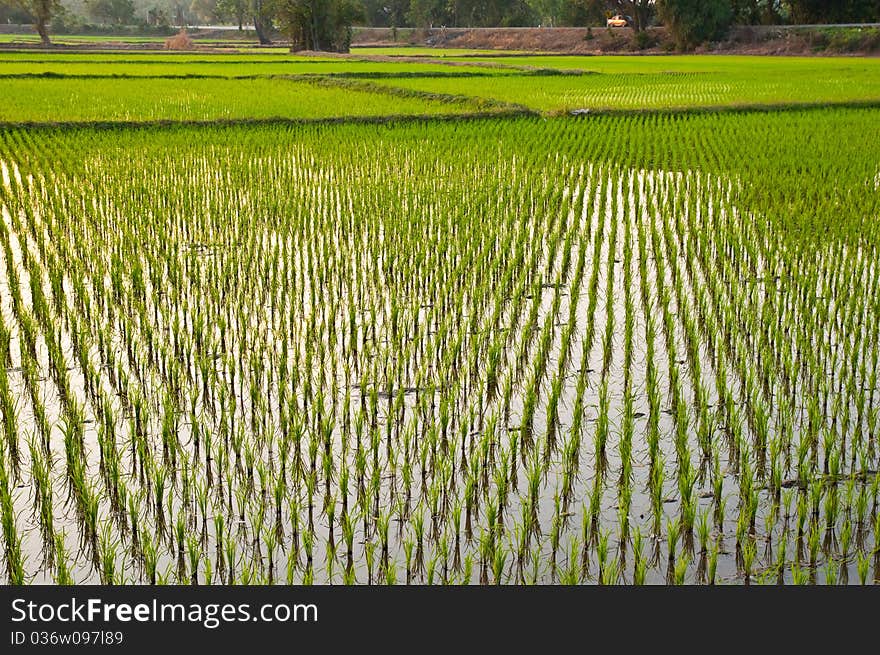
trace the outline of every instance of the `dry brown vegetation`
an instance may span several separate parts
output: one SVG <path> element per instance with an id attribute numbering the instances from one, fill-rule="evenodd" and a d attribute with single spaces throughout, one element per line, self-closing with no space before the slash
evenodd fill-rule
<path id="1" fill-rule="evenodd" d="M 184 27 L 177 34 L 166 39 L 164 44 L 165 50 L 192 50 L 196 46 Z"/>

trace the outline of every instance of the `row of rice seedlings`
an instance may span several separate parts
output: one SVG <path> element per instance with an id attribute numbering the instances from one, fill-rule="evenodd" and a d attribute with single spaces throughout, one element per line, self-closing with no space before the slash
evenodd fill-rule
<path id="1" fill-rule="evenodd" d="M 731 221 L 733 192 L 704 177 L 655 177 L 527 157 L 509 159 L 510 178 L 500 186 L 475 158 L 468 171 L 472 190 L 465 205 L 450 202 L 463 167 L 440 163 L 440 177 L 418 177 L 439 160 L 418 149 L 402 160 L 416 174 L 398 178 L 354 153 L 302 167 L 264 153 L 260 158 L 234 157 L 221 169 L 197 152 L 169 160 L 165 169 L 132 185 L 132 170 L 62 154 L 67 178 L 38 175 L 4 189 L 13 231 L 24 238 L 29 301 L 20 301 L 13 330 L 47 357 L 28 356 L 32 373 L 47 367 L 49 381 L 25 375 L 34 417 L 48 383 L 59 400 L 63 458 L 81 540 L 100 579 L 118 580 L 118 559 L 131 557 L 149 581 L 275 581 L 284 560 L 287 579 L 362 581 L 527 581 L 541 577 L 607 581 L 645 579 L 655 557 L 626 556 L 633 535 L 633 490 L 644 483 L 650 498 L 653 551 L 666 541 L 668 580 L 708 579 L 719 558 L 698 489 L 710 487 L 717 539 L 735 522 L 740 573 L 748 581 L 761 571 L 756 536 L 763 519 L 765 538 L 788 544 L 793 533 L 772 534 L 790 463 L 786 457 L 801 429 L 793 402 L 798 362 L 807 381 L 839 359 L 834 350 L 782 359 L 781 334 L 800 314 L 765 309 L 751 281 L 741 283 L 729 258 L 713 264 L 703 232 L 711 231 L 738 254 L 738 267 L 759 274 L 768 255 L 768 233 L 751 233 L 753 223 Z M 862 398 L 859 414 L 824 429 L 827 486 L 813 461 L 803 460 L 798 496 L 825 503 L 824 530 L 840 528 L 842 539 L 819 542 L 815 512 L 801 533 L 814 563 L 852 550 L 835 487 L 848 468 L 864 471 L 875 455 L 850 432 L 865 434 L 873 396 L 859 385 L 876 359 L 876 336 L 867 332 L 846 346 L 848 380 L 825 386 L 823 403 Z M 605 486 L 614 485 L 616 532 L 606 530 Z M 580 536 L 571 540 L 570 504 L 585 500 Z M 648 441 L 646 474 L 636 474 L 634 440 Z M 125 190 L 110 203 L 96 204 L 97 183 Z M 724 479 L 739 486 L 733 516 L 728 514 Z M 74 361 L 83 395 L 77 400 L 65 371 Z M 82 224 L 62 221 L 72 205 L 89 216 Z M 645 363 L 636 367 L 636 336 L 644 333 Z M 56 457 L 31 456 L 38 477 Z M 670 492 L 680 505 L 674 522 L 665 515 Z M 236 221 L 219 220 L 222 208 L 236 205 Z M 88 470 L 99 471 L 100 493 L 86 479 Z M 856 304 L 836 320 L 855 324 Z M 761 330 L 769 315 L 777 316 L 778 331 Z M 775 396 L 789 401 L 772 412 L 766 402 Z M 632 289 L 637 251 L 640 294 Z M 360 216 L 389 216 L 375 227 Z M 76 261 L 91 261 L 93 270 L 78 272 Z M 821 405 L 813 417 L 838 415 Z M 805 334 L 820 335 L 824 324 L 817 322 Z M 580 550 L 578 566 L 562 556 Z M 648 405 L 643 428 L 636 407 Z M 671 425 L 660 409 L 671 401 Z M 569 357 L 581 338 L 581 358 Z M 607 476 L 610 456 L 619 475 Z M 769 507 L 760 508 L 765 483 Z M 154 193 L 172 183 L 170 196 Z"/>

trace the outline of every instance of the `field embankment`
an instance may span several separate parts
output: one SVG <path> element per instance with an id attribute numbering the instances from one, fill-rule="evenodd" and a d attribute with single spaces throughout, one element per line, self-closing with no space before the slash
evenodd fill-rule
<path id="1" fill-rule="evenodd" d="M 435 28 L 427 30 L 376 28 L 360 29 L 355 32 L 354 46 L 385 45 L 413 45 L 439 48 L 459 48 L 532 51 L 579 54 L 612 54 L 616 53 L 663 54 L 676 50 L 665 27 L 648 28 L 646 36 L 639 43 L 631 29 L 610 29 L 602 27 L 561 27 L 557 28 Z M 790 55 L 845 54 L 874 55 L 880 52 L 880 28 L 873 26 L 858 27 L 812 26 L 745 26 L 733 28 L 726 40 L 701 47 L 696 52 L 721 52 L 729 54 Z"/>
<path id="2" fill-rule="evenodd" d="M 678 51 L 664 26 L 651 27 L 639 39 L 630 28 L 589 27 L 463 28 L 448 27 L 420 28 L 389 28 L 355 27 L 353 37 L 354 52 L 369 47 L 390 47 L 421 56 L 452 50 L 466 49 L 484 55 L 492 52 L 525 54 L 538 52 L 591 55 L 612 54 L 668 54 Z M 755 55 L 853 55 L 872 56 L 880 53 L 880 24 L 831 26 L 735 26 L 724 40 L 699 47 L 695 52 Z M 141 35 L 122 27 L 117 34 L 54 34 L 52 49 L 66 51 L 126 50 L 136 52 L 166 49 L 166 35 Z M 253 51 L 258 52 L 285 52 L 289 44 L 277 33 L 273 45 L 259 45 L 253 31 L 206 27 L 194 27 L 189 30 L 193 50 L 205 52 Z M 43 50 L 39 38 L 29 25 L 0 25 L 0 50 Z"/>

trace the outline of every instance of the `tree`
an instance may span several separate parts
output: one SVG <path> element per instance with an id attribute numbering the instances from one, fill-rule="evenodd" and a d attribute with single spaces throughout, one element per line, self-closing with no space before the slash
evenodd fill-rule
<path id="1" fill-rule="evenodd" d="M 604 0 L 565 0 L 562 13 L 562 23 L 566 25 L 575 26 L 600 25 L 604 25 L 606 8 Z"/>
<path id="2" fill-rule="evenodd" d="M 830 23 L 869 22 L 880 18 L 880 10 L 877 0 L 789 0 L 792 22 L 801 24 Z"/>
<path id="3" fill-rule="evenodd" d="M 183 4 L 179 2 L 174 2 L 173 9 L 174 23 L 178 26 L 184 26 L 189 24 L 186 14 L 185 8 Z"/>
<path id="4" fill-rule="evenodd" d="M 411 0 L 409 10 L 406 15 L 407 20 L 414 26 L 428 28 L 436 24 L 440 25 L 445 24 L 447 4 L 445 0 Z"/>
<path id="5" fill-rule="evenodd" d="M 446 24 L 454 26 L 483 27 L 506 27 L 530 25 L 535 25 L 537 12 L 528 0 L 449 0 Z"/>
<path id="6" fill-rule="evenodd" d="M 151 7 L 147 13 L 147 21 L 149 25 L 162 27 L 166 27 L 170 26 L 170 22 L 167 11 L 163 8 L 157 7 Z"/>
<path id="7" fill-rule="evenodd" d="M 731 5 L 733 22 L 737 24 L 747 25 L 764 24 L 779 24 L 783 22 L 782 14 L 783 8 L 783 0 L 731 0 Z"/>
<path id="8" fill-rule="evenodd" d="M 410 9 L 410 0 L 361 0 L 360 4 L 363 6 L 364 14 L 363 19 L 367 25 L 377 27 L 401 27 L 407 24 L 407 15 Z"/>
<path id="9" fill-rule="evenodd" d="M 195 17 L 199 21 L 203 24 L 212 24 L 220 18 L 221 13 L 216 0 L 192 0 L 189 10 Z"/>
<path id="10" fill-rule="evenodd" d="M 86 5 L 89 14 L 92 18 L 101 23 L 106 24 L 124 25 L 134 23 L 135 9 L 132 0 L 89 0 Z"/>
<path id="11" fill-rule="evenodd" d="M 0 23 L 6 23 L 23 24 L 30 23 L 32 17 L 24 8 L 10 0 L 0 0 Z"/>
<path id="12" fill-rule="evenodd" d="M 306 50 L 348 52 L 352 35 L 352 26 L 355 21 L 363 18 L 363 6 L 353 0 L 277 0 L 275 15 L 284 34 L 291 40 L 291 51 Z"/>
<path id="13" fill-rule="evenodd" d="M 550 27 L 558 26 L 562 21 L 565 11 L 564 0 L 530 0 L 529 4 L 540 20 L 542 25 Z"/>
<path id="14" fill-rule="evenodd" d="M 693 47 L 708 40 L 714 40 L 722 38 L 730 27 L 732 16 L 730 0 L 659 0 L 658 5 L 659 14 L 666 24 L 679 47 L 685 49 Z"/>
<path id="15" fill-rule="evenodd" d="M 239 31 L 243 31 L 244 22 L 247 16 L 249 4 L 247 0 L 218 0 L 216 6 L 219 14 L 222 19 L 233 20 L 238 24 Z"/>
<path id="16" fill-rule="evenodd" d="M 275 8 L 270 0 L 250 0 L 250 11 L 252 18 L 255 31 L 261 45 L 268 45 L 272 43 L 270 33 L 273 28 L 273 13 Z"/>
<path id="17" fill-rule="evenodd" d="M 48 31 L 49 23 L 53 15 L 61 9 L 60 0 L 13 0 L 14 3 L 31 16 L 34 22 L 34 26 L 40 37 L 42 45 L 47 46 L 51 45 L 51 42 Z"/>

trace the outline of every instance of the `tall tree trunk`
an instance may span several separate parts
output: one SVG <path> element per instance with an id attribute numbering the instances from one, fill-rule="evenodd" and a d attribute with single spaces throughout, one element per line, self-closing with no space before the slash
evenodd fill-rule
<path id="1" fill-rule="evenodd" d="M 311 44 L 308 49 L 315 51 L 321 51 L 321 45 L 319 39 L 316 11 L 312 11 L 311 30 Z"/>
<path id="2" fill-rule="evenodd" d="M 634 28 L 637 33 L 644 31 L 645 27 L 644 23 L 641 9 L 638 7 L 635 8 L 633 19 L 634 17 Z"/>
<path id="3" fill-rule="evenodd" d="M 42 46 L 51 46 L 51 42 L 48 31 L 48 19 L 37 15 L 35 27 L 40 37 Z"/>
<path id="4" fill-rule="evenodd" d="M 644 31 L 648 25 L 648 19 L 650 12 L 650 7 L 645 0 L 631 0 L 628 5 L 632 20 L 632 29 L 637 33 Z M 628 8 L 625 6 L 620 8 L 626 10 Z"/>
<path id="5" fill-rule="evenodd" d="M 264 23 L 263 6 L 263 0 L 255 0 L 253 7 L 253 21 L 256 34 L 261 45 L 270 45 L 272 42 L 268 34 L 268 26 Z"/>
<path id="6" fill-rule="evenodd" d="M 266 33 L 266 29 L 261 20 L 255 15 L 253 21 L 256 34 L 261 45 L 270 45 L 272 42 Z"/>

